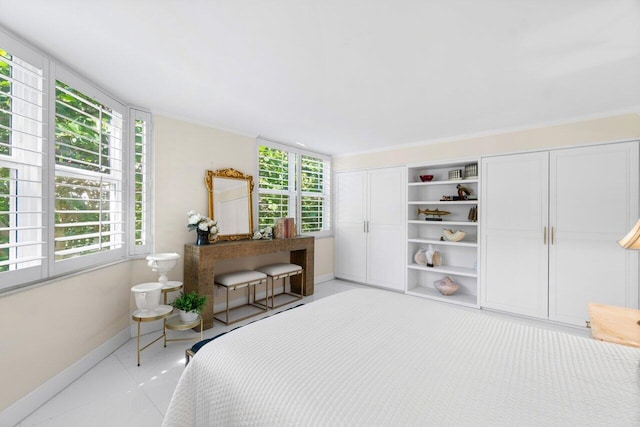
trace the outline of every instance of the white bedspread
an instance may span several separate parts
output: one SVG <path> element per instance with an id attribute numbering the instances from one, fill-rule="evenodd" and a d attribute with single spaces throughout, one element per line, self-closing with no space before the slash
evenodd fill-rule
<path id="1" fill-rule="evenodd" d="M 267 426 L 330 426 L 349 425 L 372 426 L 440 426 L 444 425 L 495 426 L 640 426 L 640 350 L 536 327 L 485 313 L 395 293 L 364 289 L 337 294 L 254 323 L 227 334 L 204 346 L 188 366 L 179 382 L 164 420 L 164 426 L 262 425 Z"/>

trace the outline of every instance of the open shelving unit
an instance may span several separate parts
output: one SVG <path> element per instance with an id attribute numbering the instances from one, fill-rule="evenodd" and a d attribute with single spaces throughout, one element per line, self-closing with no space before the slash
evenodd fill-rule
<path id="1" fill-rule="evenodd" d="M 408 294 L 474 307 L 479 307 L 478 292 L 478 270 L 479 258 L 478 247 L 480 203 L 479 194 L 478 159 L 467 159 L 459 161 L 413 165 L 408 166 L 407 175 L 407 281 L 406 290 Z M 439 266 L 430 267 L 416 263 L 414 256 L 420 248 L 426 248 L 430 245 L 440 253 L 442 262 Z M 460 286 L 456 293 L 446 296 L 433 287 L 433 282 L 446 276 L 449 277 Z M 458 242 L 441 240 L 444 228 L 454 230 L 462 230 L 467 234 Z M 426 215 L 417 211 L 427 209 L 450 212 L 441 221 L 425 220 Z M 469 196 L 463 192 L 463 198 L 457 200 L 459 185 L 470 192 Z M 420 175 L 433 175 L 433 181 L 421 182 Z M 476 208 L 476 217 L 472 217 L 470 212 L 471 208 Z M 460 179 L 450 179 L 451 174 L 460 176 Z"/>

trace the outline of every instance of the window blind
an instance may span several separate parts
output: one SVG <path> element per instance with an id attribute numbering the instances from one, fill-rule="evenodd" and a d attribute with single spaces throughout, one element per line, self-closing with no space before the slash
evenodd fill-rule
<path id="1" fill-rule="evenodd" d="M 0 272 L 10 280 L 3 280 L 0 289 L 11 282 L 34 280 L 41 277 L 45 258 L 43 177 L 43 166 L 45 161 L 44 138 L 44 91 L 45 79 L 42 65 L 35 65 L 22 59 L 18 54 L 0 46 Z"/>
<path id="2" fill-rule="evenodd" d="M 123 248 L 124 242 L 123 161 L 123 112 L 112 109 L 59 80 L 56 83 L 55 112 L 55 209 L 54 256 L 56 261 Z"/>
<path id="3" fill-rule="evenodd" d="M 130 254 L 138 254 L 149 253 L 151 249 L 151 184 L 150 180 L 151 158 L 151 148 L 149 143 L 151 134 L 151 114 L 142 111 L 131 109 L 129 114 L 133 124 L 131 139 L 133 146 L 131 162 L 133 166 L 130 181 L 130 192 L 132 196 L 130 200 L 131 212 L 130 222 L 132 226 L 132 244 L 130 248 Z"/>

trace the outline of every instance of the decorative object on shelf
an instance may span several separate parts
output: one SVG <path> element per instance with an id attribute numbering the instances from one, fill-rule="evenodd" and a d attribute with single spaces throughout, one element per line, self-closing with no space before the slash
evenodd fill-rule
<path id="1" fill-rule="evenodd" d="M 209 244 L 210 240 L 214 240 L 218 237 L 219 230 L 217 221 L 201 215 L 192 210 L 187 213 L 188 217 L 188 222 L 187 226 L 189 230 L 196 230 L 197 236 L 196 245 L 204 245 Z"/>
<path id="2" fill-rule="evenodd" d="M 426 265 L 429 267 L 433 267 L 433 255 L 435 251 L 432 245 L 428 245 L 428 248 L 426 252 L 425 251 L 426 259 Z"/>
<path id="3" fill-rule="evenodd" d="M 465 236 L 466 232 L 459 230 L 454 231 L 450 229 L 442 229 L 442 234 L 445 240 L 455 242 L 461 241 Z"/>
<path id="4" fill-rule="evenodd" d="M 435 267 L 440 265 L 441 263 L 441 259 L 439 251 L 435 250 L 432 245 L 429 245 L 427 251 L 425 252 L 426 258 L 426 266 L 429 267 Z"/>
<path id="5" fill-rule="evenodd" d="M 163 285 L 166 285 L 168 281 L 167 275 L 170 270 L 176 266 L 177 261 L 180 257 L 180 255 L 176 253 L 158 253 L 156 254 L 151 254 L 146 257 L 148 267 L 149 267 L 155 272 L 159 272 L 159 277 L 158 281 Z"/>
<path id="6" fill-rule="evenodd" d="M 451 295 L 457 291 L 459 287 L 452 279 L 446 276 L 441 279 L 434 281 L 433 285 L 441 294 L 447 296 Z"/>
<path id="7" fill-rule="evenodd" d="M 462 170 L 460 169 L 456 169 L 454 170 L 450 170 L 448 173 L 449 180 L 457 180 L 462 179 Z"/>
<path id="8" fill-rule="evenodd" d="M 291 238 L 297 236 L 297 230 L 294 218 L 280 218 L 276 220 L 276 221 L 273 233 L 274 238 L 278 239 L 281 238 Z"/>
<path id="9" fill-rule="evenodd" d="M 476 163 L 472 163 L 474 164 L 469 164 L 465 166 L 465 179 L 474 179 L 478 177 L 478 164 Z"/>
<path id="10" fill-rule="evenodd" d="M 416 264 L 426 266 L 427 264 L 426 248 L 419 248 L 417 252 L 416 252 L 414 256 L 414 260 Z"/>
<path id="11" fill-rule="evenodd" d="M 432 175 L 420 175 L 420 178 L 422 182 L 429 182 L 433 180 L 434 176 Z"/>
<path id="12" fill-rule="evenodd" d="M 187 293 L 181 293 L 171 304 L 175 309 L 179 310 L 180 317 L 183 323 L 188 323 L 194 322 L 201 313 L 207 298 L 206 296 L 199 296 L 195 290 Z"/>
<path id="13" fill-rule="evenodd" d="M 438 209 L 433 210 L 427 209 L 418 209 L 418 215 L 422 213 L 426 215 L 425 220 L 430 221 L 442 221 L 442 216 L 448 215 L 451 213 L 450 212 L 438 210 Z"/>
<path id="14" fill-rule="evenodd" d="M 149 283 L 144 283 L 136 285 L 131 288 L 131 292 L 133 293 L 136 305 L 139 311 L 145 312 L 156 309 L 160 304 L 161 290 L 163 286 L 160 282 L 151 282 Z"/>
<path id="15" fill-rule="evenodd" d="M 437 267 L 441 265 L 441 256 L 439 251 L 437 250 L 435 250 L 432 257 L 432 263 L 434 267 Z"/>
<path id="16" fill-rule="evenodd" d="M 477 206 L 475 206 L 470 208 L 468 216 L 468 220 L 472 222 L 477 222 Z"/>
<path id="17" fill-rule="evenodd" d="M 468 188 L 459 184 L 455 187 L 457 188 L 458 198 L 457 200 L 466 200 L 469 195 L 471 194 L 471 190 Z"/>
<path id="18" fill-rule="evenodd" d="M 254 240 L 271 240 L 273 236 L 273 228 L 269 226 L 268 226 L 263 229 L 255 231 L 255 232 L 252 238 Z"/>

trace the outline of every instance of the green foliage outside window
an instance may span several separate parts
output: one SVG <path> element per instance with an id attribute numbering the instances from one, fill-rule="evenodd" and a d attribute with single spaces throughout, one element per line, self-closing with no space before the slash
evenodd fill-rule
<path id="1" fill-rule="evenodd" d="M 56 164 L 63 165 L 94 172 L 109 173 L 109 152 L 112 127 L 111 122 L 113 117 L 111 110 L 97 103 L 81 93 L 59 81 L 56 84 Z"/>
<path id="2" fill-rule="evenodd" d="M 300 191 L 301 215 L 298 219 L 302 233 L 322 231 L 324 226 L 325 195 L 324 190 L 325 181 L 324 172 L 324 160 L 315 157 L 304 155 L 299 156 L 283 150 L 266 146 L 259 146 L 258 150 L 259 158 L 259 188 L 258 225 L 261 229 L 267 226 L 273 226 L 276 220 L 283 217 L 296 217 L 294 201 L 297 196 L 297 159 L 300 158 Z"/>
<path id="3" fill-rule="evenodd" d="M 10 138 L 12 100 L 11 96 L 12 86 L 10 79 L 12 72 L 12 68 L 10 64 L 2 60 L 3 57 L 11 61 L 11 56 L 5 51 L 0 48 L 0 155 L 11 155 L 10 147 L 11 143 Z"/>
<path id="4" fill-rule="evenodd" d="M 9 228 L 9 218 L 10 199 L 9 195 L 10 189 L 10 169 L 6 168 L 0 168 L 0 228 Z M 0 245 L 9 243 L 9 230 L 4 230 L 0 232 Z M 9 248 L 5 248 L 0 250 L 0 262 L 9 260 Z M 9 267 L 5 265 L 0 266 L 0 272 L 7 271 Z"/>
<path id="5" fill-rule="evenodd" d="M 108 243 L 114 238 L 109 233 L 113 226 L 108 223 L 112 219 L 110 195 L 114 191 L 113 184 L 104 181 L 101 175 L 107 176 L 111 173 L 110 158 L 113 112 L 109 109 L 58 80 L 56 84 L 56 165 L 72 167 L 87 178 L 81 178 L 70 176 L 64 172 L 56 173 L 55 186 L 55 244 L 56 260 L 73 257 L 110 249 Z M 87 248 L 75 253 L 73 248 Z"/>
<path id="6" fill-rule="evenodd" d="M 12 100 L 10 96 L 12 88 L 10 79 L 12 71 L 11 65 L 1 59 L 4 58 L 11 60 L 11 56 L 5 51 L 1 49 L 0 50 L 0 155 L 11 155 L 10 147 L 11 107 Z M 9 228 L 10 192 L 10 169 L 6 168 L 0 168 L 0 228 Z M 0 231 L 0 245 L 9 243 L 9 230 Z M 9 260 L 9 248 L 0 249 L 0 262 Z M 5 265 L 0 267 L 0 272 L 7 271 L 9 267 Z"/>

